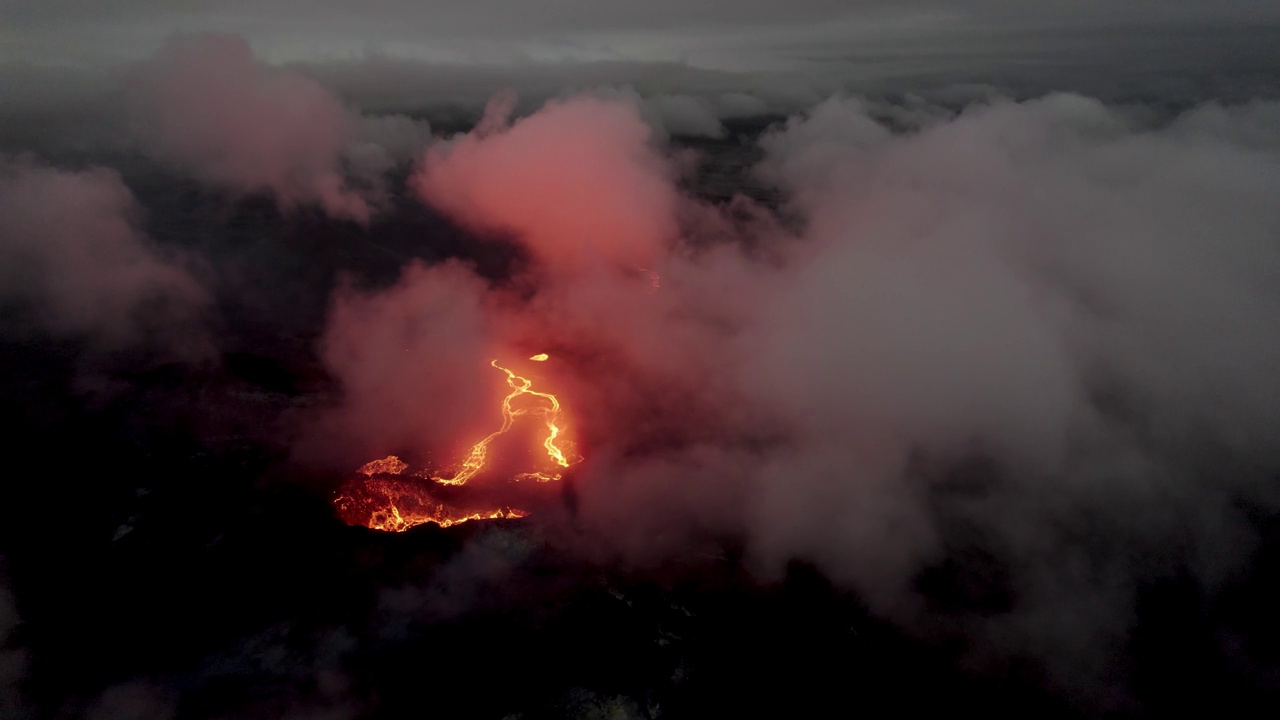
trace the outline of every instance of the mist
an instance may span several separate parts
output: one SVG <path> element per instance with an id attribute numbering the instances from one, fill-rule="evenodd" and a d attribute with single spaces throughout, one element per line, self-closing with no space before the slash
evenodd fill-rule
<path id="1" fill-rule="evenodd" d="M 138 397 L 137 410 L 93 405 L 59 430 L 109 427 L 123 416 L 120 460 L 150 469 L 109 492 L 125 498 L 98 530 L 119 557 L 175 533 L 174 557 L 233 558 L 273 577 L 232 634 L 139 659 L 131 672 L 83 672 L 70 689 L 57 687 L 55 610 L 37 612 L 32 636 L 21 630 L 44 582 L 16 524 L 0 556 L 19 559 L 0 591 L 0 685 L 17 710 L 61 704 L 87 716 L 186 717 L 329 714 L 352 718 L 395 706 L 354 659 L 377 666 L 421 638 L 456 638 L 450 624 L 504 616 L 540 629 L 556 609 L 609 596 L 674 614 L 689 578 L 740 568 L 733 592 L 770 592 L 811 571 L 853 624 L 943 657 L 963 683 L 1005 682 L 1066 716 L 1149 715 L 1180 704 L 1169 683 L 1204 666 L 1204 706 L 1224 685 L 1242 702 L 1276 691 L 1267 615 L 1246 599 L 1269 596 L 1280 451 L 1280 107 L 1273 78 L 1245 88 L 1215 75 L 1185 86 L 1165 65 L 1094 75 L 1062 63 L 1025 82 L 1025 66 L 990 58 L 946 72 L 930 57 L 905 74 L 870 62 L 852 73 L 817 42 L 814 65 L 779 62 L 776 73 L 643 60 L 473 65 L 381 55 L 274 62 L 241 34 L 178 33 L 123 65 L 92 142 L 33 146 L 0 165 L 0 290 L 17 368 L 44 343 L 105 374 L 145 357 L 115 379 L 114 398 Z M 575 454 L 561 489 L 527 518 L 384 538 L 340 526 L 330 496 L 367 461 L 395 454 L 416 466 L 443 469 L 503 421 L 504 376 L 489 363 L 511 368 L 559 398 Z M 681 713 L 678 693 L 557 678 L 565 687 L 529 717 L 614 708 L 623 717 L 656 717 L 657 695 Z M 966 5 L 964 27 L 1060 28 L 1056 14 L 1003 13 L 1000 2 Z M 173 531 L 144 498 L 153 488 L 184 510 L 212 501 L 221 511 Z M 6 394 L 33 408 L 84 386 L 33 381 Z M 212 711 L 197 709 L 226 678 L 273 678 Z M 590 32 L 655 32 L 628 16 L 587 16 Z M 819 24 L 836 11 L 814 2 L 793 18 Z M 738 19 L 767 24 L 780 9 L 760 5 Z M 5 135 L 6 148 L 50 131 L 30 129 Z M 170 477 L 178 468 L 199 479 L 185 491 Z M 148 421 L 193 433 L 178 443 Z M 806 609 L 762 619 L 785 626 Z M 1200 18 L 1188 2 L 1176 22 Z"/>

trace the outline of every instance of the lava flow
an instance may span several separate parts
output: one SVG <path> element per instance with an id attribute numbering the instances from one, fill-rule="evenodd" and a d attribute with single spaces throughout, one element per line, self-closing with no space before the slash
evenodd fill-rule
<path id="1" fill-rule="evenodd" d="M 363 525 L 372 529 L 393 532 L 401 532 L 422 524 L 431 523 L 446 527 L 471 520 L 486 519 L 517 518 L 527 516 L 527 511 L 506 507 L 477 509 L 462 502 L 451 502 L 435 498 L 419 479 L 385 474 L 365 477 L 349 482 L 334 499 L 334 503 L 344 521 L 353 525 Z M 392 456 L 386 460 L 400 461 Z"/>
<path id="2" fill-rule="evenodd" d="M 494 359 L 491 365 L 507 374 L 507 385 L 513 389 L 504 399 L 502 405 L 503 422 L 501 428 L 474 445 L 469 453 L 452 477 L 430 476 L 430 480 L 447 485 L 462 485 L 482 469 L 486 461 L 489 445 L 494 439 L 510 430 L 516 417 L 532 413 L 542 415 L 549 434 L 543 444 L 551 461 L 563 468 L 570 464 L 563 451 L 555 442 L 562 430 L 557 424 L 560 408 L 559 400 L 554 395 L 531 390 L 532 380 L 516 375 L 510 370 L 498 365 Z M 512 409 L 511 401 L 524 394 L 547 400 L 550 407 Z M 541 473 L 525 473 L 518 477 L 529 477 L 542 481 L 559 480 L 561 475 L 548 476 Z M 545 354 L 533 355 L 529 360 L 544 361 L 549 357 Z"/>
<path id="3" fill-rule="evenodd" d="M 557 481 L 562 477 L 558 469 L 568 468 L 577 459 L 557 442 L 563 432 L 560 403 L 555 395 L 533 390 L 531 380 L 516 374 L 493 360 L 490 365 L 506 374 L 507 384 L 511 389 L 501 403 L 502 424 L 500 428 L 475 444 L 451 475 L 438 475 L 425 469 L 404 475 L 409 466 L 395 456 L 372 461 L 358 469 L 358 477 L 346 482 L 333 501 L 345 523 L 398 533 L 428 522 L 445 527 L 470 520 L 525 517 L 528 512 L 506 506 L 493 507 L 493 500 L 470 494 L 462 487 L 486 466 L 491 442 L 509 431 L 517 418 L 527 415 L 539 416 L 548 431 L 542 446 L 556 471 L 552 474 L 536 471 L 517 474 L 511 480 Z M 540 401 L 535 407 L 513 407 L 512 402 L 525 395 Z M 528 359 L 544 363 L 550 356 L 542 352 Z"/>

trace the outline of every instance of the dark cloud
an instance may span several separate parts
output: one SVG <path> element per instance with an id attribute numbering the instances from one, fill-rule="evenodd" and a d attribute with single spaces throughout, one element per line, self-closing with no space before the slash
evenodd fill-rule
<path id="1" fill-rule="evenodd" d="M 207 359 L 214 350 L 202 316 L 212 300 L 178 256 L 169 256 L 152 244 L 139 229 L 139 209 L 133 196 L 116 172 L 103 167 L 72 171 L 47 167 L 29 159 L 0 162 L 0 252 L 5 270 L 0 276 L 0 298 L 21 304 L 57 335 L 83 338 L 103 350 L 154 346 L 174 356 L 195 360 Z"/>

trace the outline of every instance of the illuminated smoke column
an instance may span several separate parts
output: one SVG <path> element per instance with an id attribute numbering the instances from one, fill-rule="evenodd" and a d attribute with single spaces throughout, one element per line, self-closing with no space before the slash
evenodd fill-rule
<path id="1" fill-rule="evenodd" d="M 647 266 L 678 236 L 676 212 L 679 202 L 672 167 L 650 143 L 652 132 L 639 115 L 635 102 L 579 97 L 550 103 L 534 115 L 510 122 L 510 103 L 492 102 L 478 131 L 429 148 L 412 183 L 421 197 L 476 230 L 515 232 L 521 242 L 556 275 L 594 271 L 602 265 Z"/>

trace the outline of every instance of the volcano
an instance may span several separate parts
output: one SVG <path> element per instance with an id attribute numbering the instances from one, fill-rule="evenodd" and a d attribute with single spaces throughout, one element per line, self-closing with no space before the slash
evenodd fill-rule
<path id="1" fill-rule="evenodd" d="M 1094 95 L 1001 84 L 1041 71 L 1057 79 L 1074 67 L 1029 57 L 1006 76 L 945 72 L 868 87 L 657 62 L 633 85 L 569 92 L 631 71 L 640 46 L 600 55 L 604 33 L 563 52 L 593 58 L 570 77 L 538 40 L 531 95 L 488 94 L 496 71 L 414 65 L 390 42 L 360 65 L 270 64 L 236 36 L 177 35 L 141 67 L 86 75 L 79 91 L 126 105 L 80 108 L 45 85 L 58 63 L 0 63 L 0 87 L 39 89 L 0 105 L 0 287 L 0 395 L 9 420 L 0 516 L 0 718 L 199 720 L 302 718 L 658 719 L 972 714 L 1023 718 L 1249 716 L 1280 705 L 1280 343 L 1276 342 L 1280 160 L 1273 60 L 1240 51 L 1245 35 L 1198 34 L 1187 41 L 1216 59 L 1162 78 L 1155 99 L 1120 82 Z M 473 102 L 402 89 L 419 71 L 433 84 L 473 70 L 485 76 Z M 86 45 L 103 18 L 63 26 L 69 3 L 55 22 L 13 22 Z M 348 98 L 327 84 L 368 72 L 380 79 Z M 1150 72 L 1149 39 L 1122 33 L 1142 57 L 1124 72 Z M 1118 56 L 1088 52 L 1087 75 Z M 111 45 L 121 53 L 147 33 Z"/>

